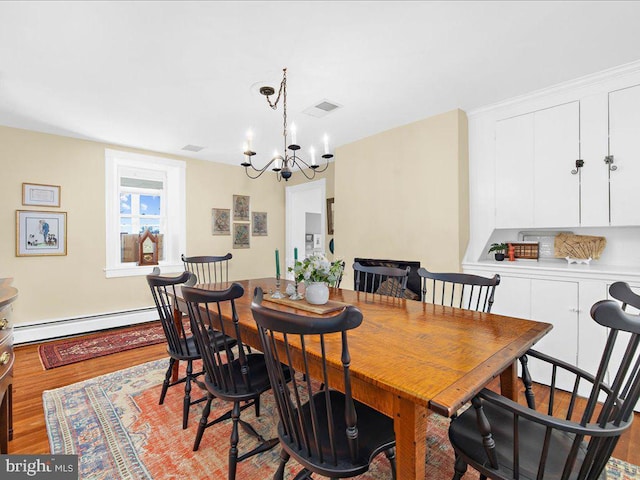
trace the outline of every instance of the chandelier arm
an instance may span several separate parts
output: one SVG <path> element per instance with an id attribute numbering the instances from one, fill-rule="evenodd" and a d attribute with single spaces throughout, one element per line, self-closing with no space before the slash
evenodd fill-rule
<path id="1" fill-rule="evenodd" d="M 257 172 L 259 172 L 256 176 L 252 176 L 249 172 L 248 167 L 245 167 L 245 172 L 248 177 L 252 179 L 256 179 L 260 177 L 274 162 L 275 158 L 269 161 L 262 169 L 259 169 L 253 166 L 253 164 L 250 165 L 253 170 Z"/>
<path id="2" fill-rule="evenodd" d="M 315 177 L 315 173 L 316 173 L 312 168 L 311 170 L 311 175 L 308 175 L 305 170 L 299 165 L 301 164 L 305 165 L 308 168 L 310 168 L 308 164 L 303 160 L 299 157 L 295 156 L 293 157 L 292 158 L 292 163 L 291 168 L 292 168 L 297 165 L 298 170 L 309 180 L 313 179 Z"/>
<path id="3" fill-rule="evenodd" d="M 321 167 L 319 165 L 314 168 L 300 157 L 294 156 L 294 160 L 302 164 L 307 168 L 313 170 L 314 174 L 311 178 L 315 177 L 315 173 L 320 173 L 325 171 L 328 167 L 328 162 L 327 160 L 323 168 L 319 168 Z M 304 174 L 304 170 L 299 166 L 298 165 L 299 170 Z M 306 178 L 310 179 L 308 176 Z"/>

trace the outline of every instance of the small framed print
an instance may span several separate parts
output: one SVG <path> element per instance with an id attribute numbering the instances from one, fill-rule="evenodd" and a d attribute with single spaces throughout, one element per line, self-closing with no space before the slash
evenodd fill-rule
<path id="1" fill-rule="evenodd" d="M 26 183 L 22 183 L 22 205 L 27 206 L 37 206 L 60 207 L 60 194 L 61 186 Z"/>
<path id="2" fill-rule="evenodd" d="M 16 256 L 37 256 L 60 255 L 67 255 L 66 218 L 66 212 L 56 212 L 30 211 L 18 210 L 16 213 Z"/>
<path id="3" fill-rule="evenodd" d="M 252 236 L 267 236 L 267 212 L 252 212 Z"/>
<path id="4" fill-rule="evenodd" d="M 230 235 L 230 209 L 226 209 L 212 208 L 212 235 Z"/>
<path id="5" fill-rule="evenodd" d="M 250 220 L 249 211 L 250 213 L 250 196 L 240 195 L 233 195 L 233 221 L 244 221 L 249 222 Z"/>
<path id="6" fill-rule="evenodd" d="M 250 248 L 250 231 L 249 233 L 250 224 L 246 223 L 233 223 L 233 249 L 239 249 Z"/>

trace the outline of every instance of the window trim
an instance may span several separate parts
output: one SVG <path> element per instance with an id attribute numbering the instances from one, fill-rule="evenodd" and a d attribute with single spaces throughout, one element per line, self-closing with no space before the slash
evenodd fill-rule
<path id="1" fill-rule="evenodd" d="M 158 262 L 163 273 L 182 272 L 184 268 L 180 258 L 180 253 L 185 251 L 186 247 L 186 162 L 148 155 L 127 152 L 109 149 L 105 149 L 105 173 L 106 257 L 105 276 L 108 278 L 147 275 L 153 270 L 153 266 L 140 266 L 130 263 L 122 263 L 120 254 L 119 195 L 119 171 L 121 167 L 164 172 L 167 180 L 166 188 L 167 224 L 172 228 L 164 236 L 164 244 L 165 260 Z"/>

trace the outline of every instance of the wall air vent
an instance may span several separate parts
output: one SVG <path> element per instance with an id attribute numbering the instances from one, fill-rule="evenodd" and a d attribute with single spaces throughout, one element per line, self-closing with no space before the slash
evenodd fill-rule
<path id="1" fill-rule="evenodd" d="M 205 148 L 205 147 L 193 145 L 188 144 L 190 145 L 185 145 L 181 150 L 193 152 L 199 152 Z"/>
<path id="2" fill-rule="evenodd" d="M 324 99 L 323 100 L 308 108 L 302 111 L 306 114 L 317 118 L 322 117 L 336 110 L 342 106 L 331 101 Z"/>

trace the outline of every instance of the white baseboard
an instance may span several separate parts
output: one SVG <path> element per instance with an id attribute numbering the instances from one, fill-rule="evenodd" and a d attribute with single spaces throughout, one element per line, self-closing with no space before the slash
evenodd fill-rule
<path id="1" fill-rule="evenodd" d="M 130 311 L 118 312 L 82 317 L 52 320 L 28 324 L 22 323 L 13 326 L 14 345 L 25 343 L 36 342 L 59 337 L 63 337 L 96 331 L 158 320 L 158 314 L 155 307 L 150 307 Z"/>

